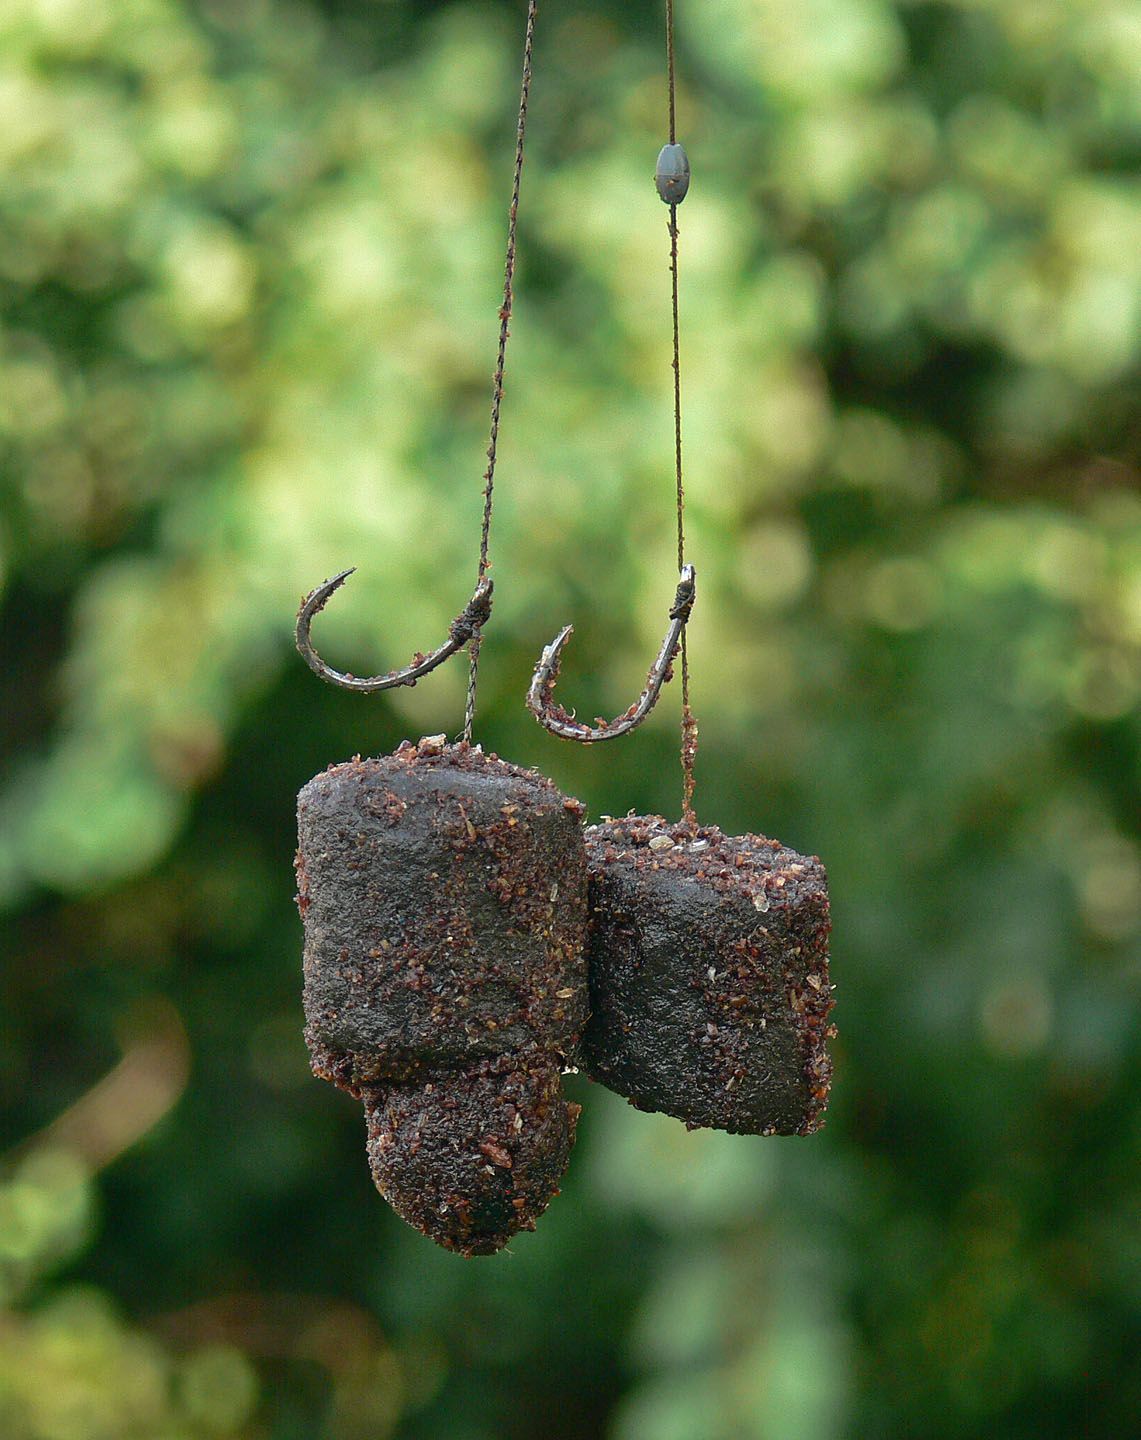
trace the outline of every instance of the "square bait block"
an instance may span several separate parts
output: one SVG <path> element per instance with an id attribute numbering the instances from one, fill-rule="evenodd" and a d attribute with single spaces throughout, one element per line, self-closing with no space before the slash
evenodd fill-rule
<path id="1" fill-rule="evenodd" d="M 828 1019 L 833 1002 L 828 969 L 829 905 L 823 864 L 761 836 L 726 837 L 718 828 L 669 823 L 661 817 L 630 816 L 586 829 L 591 920 L 589 944 L 591 1011 L 581 1052 L 587 1072 L 643 1110 L 660 1111 L 697 1126 L 751 1134 L 808 1134 L 819 1127 L 829 1091 L 831 1064 L 825 1043 L 834 1033 Z"/>

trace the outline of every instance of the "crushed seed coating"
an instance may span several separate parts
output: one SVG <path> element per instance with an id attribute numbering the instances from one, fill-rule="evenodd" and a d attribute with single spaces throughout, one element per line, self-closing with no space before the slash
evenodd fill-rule
<path id="1" fill-rule="evenodd" d="M 587 925 L 583 808 L 539 774 L 435 735 L 380 759 L 354 759 L 315 776 L 298 795 L 298 904 L 304 926 L 304 992 L 306 1036 L 314 1072 L 365 1101 L 370 1162 L 376 1185 L 402 1217 L 444 1246 L 465 1256 L 494 1253 L 521 1229 L 530 1229 L 556 1192 L 573 1144 L 578 1108 L 563 1099 L 560 1074 L 578 1047 L 589 1001 L 584 944 Z"/>
<path id="2" fill-rule="evenodd" d="M 411 1085 L 364 1088 L 370 1165 L 377 1187 L 401 1217 L 441 1245 L 466 1257 L 498 1252 L 520 1230 L 534 1230 L 536 1220 L 556 1194 L 573 1145 L 579 1107 L 563 1099 L 560 1071 L 543 1051 L 534 1050 L 481 1060 L 470 1070 Z"/>
<path id="3" fill-rule="evenodd" d="M 591 1014 L 581 1052 L 587 1072 L 642 1109 L 665 1112 L 696 1126 L 759 1134 L 809 1134 L 821 1125 L 832 1073 L 827 1047 L 832 996 L 828 967 L 829 905 L 823 864 L 761 836 L 729 837 L 717 829 L 650 816 L 630 816 L 586 829 L 589 871 Z"/>
<path id="4" fill-rule="evenodd" d="M 587 994 L 585 951 L 586 888 L 581 805 L 566 798 L 545 778 L 467 745 L 441 746 L 435 737 L 418 747 L 407 743 L 391 756 L 336 764 L 309 782 L 299 794 L 298 903 L 305 929 L 304 957 L 306 1033 L 315 1073 L 356 1094 L 363 1084 L 412 1079 L 423 1072 L 541 1043 L 555 1053 L 572 1053 L 586 1018 Z"/>

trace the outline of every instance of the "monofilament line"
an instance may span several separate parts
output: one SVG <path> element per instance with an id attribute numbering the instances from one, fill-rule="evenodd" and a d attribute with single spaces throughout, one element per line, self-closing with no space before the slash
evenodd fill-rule
<path id="1" fill-rule="evenodd" d="M 538 0 L 529 0 L 525 38 L 513 181 L 506 251 L 503 304 L 501 308 L 497 361 L 494 375 L 490 430 L 483 494 L 484 499 L 478 579 L 483 580 L 490 566 L 489 549 L 501 405 L 503 395 L 506 354 L 513 300 L 517 221 L 524 154 L 525 133 L 532 69 L 533 42 Z M 466 743 L 471 740 L 476 704 L 479 656 L 482 638 L 478 628 L 469 643 L 469 676 L 462 738 Z"/>

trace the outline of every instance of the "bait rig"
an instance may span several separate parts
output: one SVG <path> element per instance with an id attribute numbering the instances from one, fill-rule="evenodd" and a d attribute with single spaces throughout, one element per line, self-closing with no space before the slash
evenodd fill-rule
<path id="1" fill-rule="evenodd" d="M 315 673 L 332 685 L 366 694 L 414 684 L 462 648 L 469 652 L 469 679 L 461 738 L 433 736 L 378 759 L 355 758 L 314 776 L 298 795 L 297 899 L 304 927 L 305 1032 L 314 1071 L 364 1102 L 369 1162 L 377 1188 L 402 1218 L 450 1250 L 467 1256 L 493 1253 L 537 1220 L 556 1193 L 573 1145 L 579 1108 L 563 1096 L 562 1074 L 579 1067 L 641 1109 L 665 1112 L 687 1123 L 747 1134 L 808 1134 L 820 1125 L 830 1083 L 829 905 L 823 865 L 762 836 L 733 837 L 698 822 L 693 805 L 697 727 L 690 705 L 686 627 L 696 599 L 696 574 L 685 553 L 677 213 L 690 185 L 690 163 L 677 138 L 673 0 L 666 7 L 670 139 L 658 156 L 655 185 L 670 214 L 678 582 L 663 642 L 638 699 L 614 720 L 583 724 L 554 699 L 569 625 L 541 653 L 526 700 L 537 721 L 557 737 L 589 745 L 626 736 L 649 716 L 680 654 L 682 819 L 632 815 L 584 828 L 584 808 L 539 773 L 509 764 L 472 743 L 480 646 L 492 609 L 489 549 L 537 4 L 529 0 L 476 585 L 441 646 L 386 674 L 361 678 L 329 667 L 313 647 L 311 623 L 353 571 L 340 572 L 307 595 L 297 616 L 296 646 Z"/>

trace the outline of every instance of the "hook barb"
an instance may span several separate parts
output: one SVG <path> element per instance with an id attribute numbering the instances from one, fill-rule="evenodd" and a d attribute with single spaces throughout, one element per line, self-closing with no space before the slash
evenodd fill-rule
<path id="1" fill-rule="evenodd" d="M 406 667 L 371 677 L 358 677 L 335 670 L 324 661 L 313 647 L 310 632 L 312 622 L 356 568 L 350 567 L 327 580 L 316 588 L 304 599 L 298 613 L 295 632 L 297 649 L 315 674 L 330 684 L 359 693 L 375 693 L 400 686 L 414 686 L 419 679 L 433 670 L 479 633 L 490 617 L 494 582 L 485 577 L 480 579 L 466 607 L 451 623 L 447 641 L 427 655 L 418 653 Z"/>
<path id="2" fill-rule="evenodd" d="M 658 654 L 648 673 L 646 686 L 636 702 L 612 721 L 601 720 L 594 728 L 579 721 L 554 700 L 554 691 L 560 669 L 562 652 L 574 630 L 568 624 L 543 651 L 536 666 L 526 702 L 534 717 L 552 734 L 585 744 L 611 740 L 629 733 L 645 719 L 656 703 L 662 687 L 671 678 L 673 662 L 696 597 L 696 580 L 694 567 L 685 564 L 681 570 L 675 598 L 669 613 L 670 625 Z"/>

